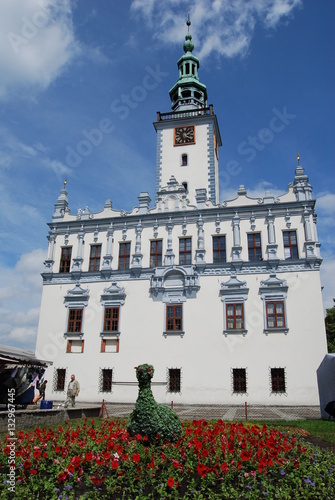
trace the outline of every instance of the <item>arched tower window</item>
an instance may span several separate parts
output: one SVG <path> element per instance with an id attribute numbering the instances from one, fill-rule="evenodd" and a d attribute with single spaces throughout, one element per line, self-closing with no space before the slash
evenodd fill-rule
<path id="1" fill-rule="evenodd" d="M 181 159 L 181 166 L 187 166 L 188 164 L 188 155 L 186 154 L 182 154 Z"/>

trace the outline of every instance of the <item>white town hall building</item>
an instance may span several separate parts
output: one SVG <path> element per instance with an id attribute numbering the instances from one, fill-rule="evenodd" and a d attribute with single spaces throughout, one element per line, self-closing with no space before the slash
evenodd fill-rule
<path id="1" fill-rule="evenodd" d="M 71 215 L 65 184 L 56 203 L 50 224 L 48 256 L 44 264 L 42 300 L 36 350 L 37 355 L 53 361 L 46 371 L 49 399 L 64 400 L 71 373 L 75 374 L 81 385 L 79 401 L 135 402 L 138 393 L 134 367 L 142 363 L 153 364 L 155 369 L 153 383 L 154 397 L 160 402 L 234 405 L 244 403 L 268 405 L 319 405 L 316 370 L 327 352 L 320 278 L 321 255 L 316 228 L 315 201 L 309 181 L 299 160 L 287 192 L 277 198 L 268 193 L 261 199 L 249 198 L 245 186 L 240 186 L 235 199 L 220 203 L 218 149 L 221 145 L 220 131 L 213 106 L 207 104 L 207 89 L 198 77 L 199 61 L 193 54 L 192 36 L 188 33 L 185 38 L 184 54 L 178 61 L 179 77 L 170 91 L 171 111 L 158 114 L 154 125 L 157 135 L 156 186 L 154 207 L 147 192 L 140 193 L 137 206 L 130 212 L 114 210 L 109 199 L 101 211 L 93 214 L 87 207 Z"/>

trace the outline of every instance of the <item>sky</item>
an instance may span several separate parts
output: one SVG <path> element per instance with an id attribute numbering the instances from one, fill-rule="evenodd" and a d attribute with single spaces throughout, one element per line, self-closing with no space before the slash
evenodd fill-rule
<path id="1" fill-rule="evenodd" d="M 183 53 L 182 47 L 187 28 L 185 22 L 189 13 L 195 54 L 200 60 L 199 80 L 207 86 L 208 104 L 212 104 L 219 123 L 223 145 L 220 149 L 220 201 L 234 199 L 240 185 L 245 185 L 249 196 L 263 196 L 266 190 L 276 195 L 283 194 L 294 177 L 297 153 L 313 188 L 313 197 L 317 199 L 318 232 L 323 260 L 321 276 L 325 309 L 332 307 L 335 294 L 335 168 L 335 65 L 334 61 L 335 37 L 335 2 L 331 0 L 205 0 L 126 0 L 119 2 L 107 0 L 1 0 L 0 7 L 0 265 L 0 343 L 34 350 L 41 298 L 43 262 L 46 258 L 48 227 L 57 198 L 66 177 L 69 203 L 72 214 L 88 206 L 92 213 L 102 210 L 106 200 L 111 199 L 115 209 L 131 210 L 137 204 L 140 191 L 149 192 L 151 199 L 155 197 L 156 136 L 153 124 L 157 111 L 166 112 L 170 110 L 169 90 L 178 78 L 177 61 Z M 273 117 L 279 114 L 284 126 L 269 133 Z M 229 166 L 233 160 L 237 166 L 233 171 Z"/>

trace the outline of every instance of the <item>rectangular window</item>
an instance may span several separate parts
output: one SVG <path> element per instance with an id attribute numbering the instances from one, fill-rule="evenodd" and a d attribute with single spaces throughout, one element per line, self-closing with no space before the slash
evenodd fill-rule
<path id="1" fill-rule="evenodd" d="M 225 263 L 226 261 L 226 237 L 224 236 L 213 236 L 213 263 L 216 264 Z"/>
<path id="2" fill-rule="evenodd" d="M 246 235 L 248 236 L 248 249 L 249 261 L 254 262 L 262 260 L 261 239 L 261 233 L 254 233 Z"/>
<path id="3" fill-rule="evenodd" d="M 119 258 L 118 269 L 120 270 L 124 270 L 129 269 L 130 265 L 130 242 L 126 243 L 120 243 L 119 248 Z"/>
<path id="4" fill-rule="evenodd" d="M 68 340 L 67 343 L 67 347 L 66 352 L 69 353 L 83 353 L 84 351 L 84 340 Z"/>
<path id="5" fill-rule="evenodd" d="M 101 352 L 104 353 L 118 353 L 119 351 L 119 344 L 120 340 L 118 339 L 102 339 L 101 342 Z"/>
<path id="6" fill-rule="evenodd" d="M 229 302 L 226 306 L 226 330 L 240 330 L 244 329 L 244 303 L 235 303 L 229 304 Z"/>
<path id="7" fill-rule="evenodd" d="M 191 238 L 180 238 L 179 241 L 179 264 L 182 265 L 187 265 L 191 264 L 191 260 L 192 254 L 191 256 L 192 251 L 192 247 Z"/>
<path id="8" fill-rule="evenodd" d="M 90 257 L 89 266 L 89 271 L 98 271 L 100 267 L 101 251 L 101 245 L 91 245 Z"/>
<path id="9" fill-rule="evenodd" d="M 111 392 L 112 388 L 113 369 L 103 369 L 102 372 L 102 392 Z"/>
<path id="10" fill-rule="evenodd" d="M 70 272 L 71 256 L 72 251 L 72 247 L 63 247 L 61 250 L 61 255 L 59 273 L 66 273 Z"/>
<path id="11" fill-rule="evenodd" d="M 246 369 L 242 368 L 238 369 L 237 368 L 233 369 L 233 392 L 236 393 L 246 393 Z"/>
<path id="12" fill-rule="evenodd" d="M 66 369 L 57 369 L 56 376 L 56 390 L 59 391 L 64 391 L 65 385 L 65 383 Z"/>
<path id="13" fill-rule="evenodd" d="M 284 368 L 271 368 L 271 389 L 273 393 L 285 393 L 286 391 L 285 376 L 285 372 Z"/>
<path id="14" fill-rule="evenodd" d="M 267 328 L 285 328 L 285 316 L 284 301 L 266 301 L 266 318 Z"/>
<path id="15" fill-rule="evenodd" d="M 182 331 L 182 305 L 168 305 L 166 308 L 166 330 L 169 331 Z"/>
<path id="16" fill-rule="evenodd" d="M 150 266 L 151 268 L 159 266 L 162 266 L 162 240 L 155 240 L 150 242 Z"/>
<path id="17" fill-rule="evenodd" d="M 119 330 L 119 307 L 106 307 L 104 311 L 104 324 L 103 331 L 106 332 L 118 332 Z"/>
<path id="18" fill-rule="evenodd" d="M 169 388 L 169 392 L 180 392 L 181 388 L 181 370 L 179 369 L 169 369 L 169 382 L 168 380 Z"/>
<path id="19" fill-rule="evenodd" d="M 285 231 L 283 232 L 284 252 L 284 256 L 285 260 L 289 260 L 298 259 L 298 253 L 297 240 L 296 231 Z"/>
<path id="20" fill-rule="evenodd" d="M 82 328 L 83 309 L 81 308 L 79 309 L 69 309 L 68 318 L 68 325 L 67 332 L 72 333 L 80 333 Z"/>

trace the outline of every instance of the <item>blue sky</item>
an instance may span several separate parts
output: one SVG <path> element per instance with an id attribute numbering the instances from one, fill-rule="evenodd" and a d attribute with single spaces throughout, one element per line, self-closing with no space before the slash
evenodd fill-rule
<path id="1" fill-rule="evenodd" d="M 237 0 L 233 2 L 214 0 L 177 1 L 173 0 L 138 0 L 118 2 L 107 0 L 2 0 L 0 5 L 0 206 L 2 215 L 0 223 L 0 310 L 1 316 L 0 343 L 34 348 L 42 287 L 40 274 L 47 251 L 47 225 L 64 180 L 67 176 L 70 208 L 73 213 L 88 206 L 91 211 L 100 211 L 107 199 L 111 199 L 115 208 L 129 210 L 136 205 L 139 193 L 146 190 L 154 200 L 156 140 L 153 124 L 157 111 L 166 112 L 170 110 L 169 90 L 177 80 L 177 60 L 181 56 L 188 9 L 192 20 L 191 32 L 195 46 L 194 53 L 200 60 L 200 79 L 207 86 L 209 101 L 218 117 L 223 145 L 220 151 L 220 200 L 234 198 L 239 185 L 244 184 L 250 196 L 264 195 L 266 189 L 275 194 L 286 193 L 288 183 L 293 181 L 297 152 L 313 187 L 313 194 L 317 199 L 318 229 L 323 259 L 322 280 L 325 307 L 331 307 L 335 296 L 334 177 L 335 86 L 334 43 L 335 3 L 331 0 Z M 283 127 L 270 133 L 273 116 L 283 116 Z M 87 136 L 95 143 L 87 148 Z M 229 170 L 232 160 L 237 166 L 234 171 Z M 100 127 L 103 133 L 92 132 Z"/>

